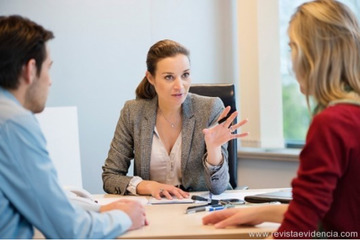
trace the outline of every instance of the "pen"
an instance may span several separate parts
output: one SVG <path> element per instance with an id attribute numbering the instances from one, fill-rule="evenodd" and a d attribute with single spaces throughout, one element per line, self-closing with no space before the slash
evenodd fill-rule
<path id="1" fill-rule="evenodd" d="M 209 211 L 209 212 L 213 211 L 222 210 L 224 209 L 224 206 L 219 206 L 217 207 L 208 207 L 204 208 L 207 209 L 204 211 Z"/>
<path id="2" fill-rule="evenodd" d="M 186 214 L 197 213 L 197 212 L 210 211 L 208 212 L 219 210 L 223 210 L 225 207 L 222 205 L 218 205 L 220 206 L 205 206 L 207 207 L 202 206 L 196 207 L 191 207 L 189 210 L 189 207 L 186 211 Z"/>

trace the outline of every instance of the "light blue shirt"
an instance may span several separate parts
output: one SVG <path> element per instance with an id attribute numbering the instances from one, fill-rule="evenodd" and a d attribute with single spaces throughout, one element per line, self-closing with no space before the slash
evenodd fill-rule
<path id="1" fill-rule="evenodd" d="M 46 142 L 39 125 L 34 115 L 23 107 L 11 93 L 0 87 L 0 238 L 33 238 L 34 226 L 43 233 L 46 238 L 114 238 L 120 235 L 130 227 L 132 223 L 128 215 L 120 210 L 116 210 L 104 213 L 86 211 L 79 207 L 71 204 L 63 190 L 59 184 L 56 171 L 46 148 Z"/>

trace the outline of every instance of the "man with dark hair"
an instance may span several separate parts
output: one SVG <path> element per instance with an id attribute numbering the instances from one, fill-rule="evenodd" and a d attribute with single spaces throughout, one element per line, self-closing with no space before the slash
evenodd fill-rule
<path id="1" fill-rule="evenodd" d="M 47 42 L 54 37 L 52 32 L 29 20 L 20 16 L 0 16 L 0 175 L 0 238 L 32 238 L 34 233 L 34 227 L 40 230 L 46 238 L 113 238 L 118 236 L 129 229 L 137 229 L 147 224 L 143 206 L 136 201 L 124 200 L 101 206 L 99 212 L 87 211 L 78 206 L 71 204 L 58 181 L 56 171 L 50 159 L 46 146 L 46 142 L 34 114 L 43 111 L 51 82 L 49 71 L 52 64 L 51 56 Z"/>

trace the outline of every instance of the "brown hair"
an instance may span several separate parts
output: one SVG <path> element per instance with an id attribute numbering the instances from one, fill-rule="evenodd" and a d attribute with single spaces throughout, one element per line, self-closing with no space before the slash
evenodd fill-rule
<path id="1" fill-rule="evenodd" d="M 0 86 L 6 89 L 16 89 L 20 83 L 18 79 L 22 68 L 30 59 L 36 59 L 37 75 L 39 75 L 41 70 L 42 65 L 46 57 L 46 53 L 45 42 L 55 37 L 53 33 L 45 29 L 41 26 L 30 20 L 17 15 L 10 16 L 0 16 Z"/>
<path id="2" fill-rule="evenodd" d="M 190 53 L 185 47 L 175 41 L 166 39 L 159 41 L 152 46 L 149 50 L 147 56 L 146 65 L 147 63 L 147 70 L 150 74 L 154 76 L 156 71 L 157 63 L 161 60 L 168 57 L 173 57 L 179 54 L 183 54 L 189 58 Z M 145 76 L 138 86 L 136 90 L 136 98 L 145 99 L 150 99 L 154 98 L 157 94 L 154 87 L 153 87 Z"/>

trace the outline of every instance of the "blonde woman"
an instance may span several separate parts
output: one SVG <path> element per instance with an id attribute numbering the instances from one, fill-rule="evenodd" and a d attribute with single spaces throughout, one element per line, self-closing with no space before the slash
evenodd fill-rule
<path id="1" fill-rule="evenodd" d="M 297 176 L 292 182 L 293 194 L 293 199 L 289 205 L 266 206 L 243 209 L 231 209 L 210 214 L 203 219 L 203 224 L 213 224 L 218 228 L 223 228 L 230 225 L 247 224 L 255 225 L 267 221 L 280 222 L 281 226 L 277 232 L 273 233 L 273 237 L 278 238 L 307 238 L 325 237 L 334 238 L 360 238 L 360 161 L 360 30 L 358 22 L 353 13 L 344 5 L 336 1 L 328 0 L 320 0 L 306 3 L 300 6 L 292 17 L 288 30 L 294 71 L 302 92 L 306 97 L 310 109 L 309 99 L 312 98 L 316 104 L 304 147 L 300 155 L 300 164 Z M 345 231 L 352 232 L 352 236 L 342 236 L 351 234 Z M 319 233 L 315 231 L 327 231 Z"/>

